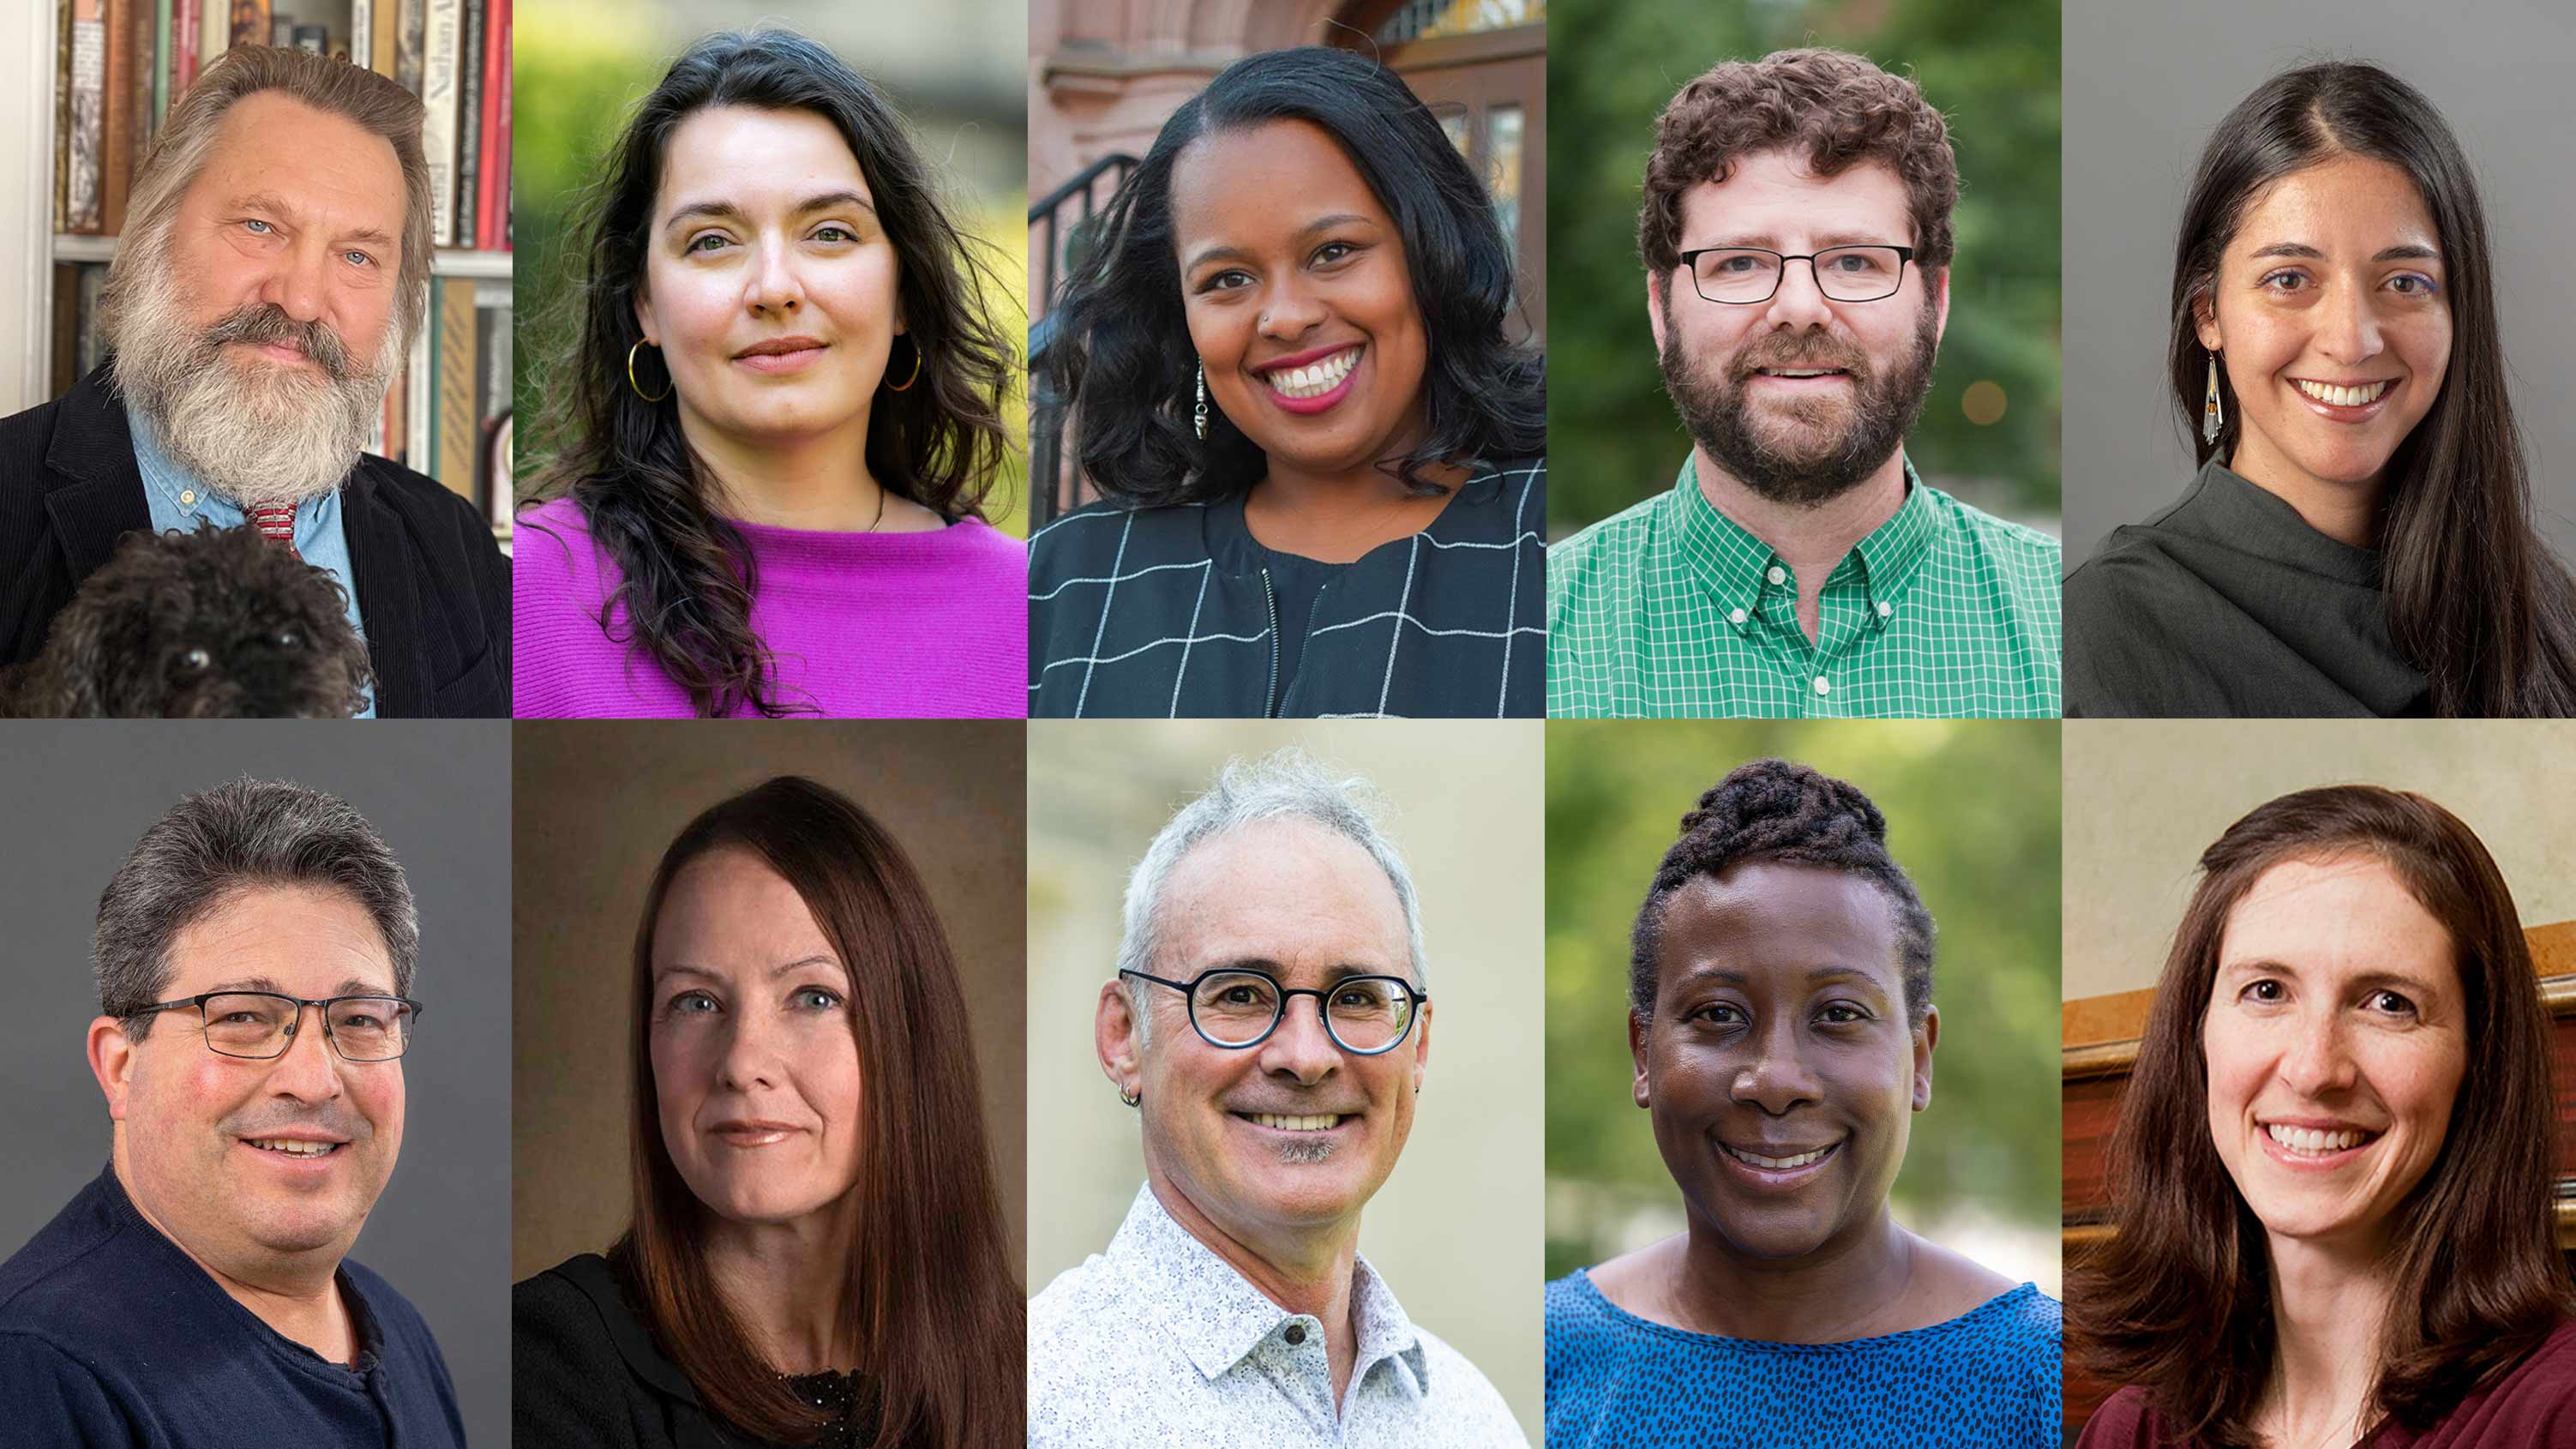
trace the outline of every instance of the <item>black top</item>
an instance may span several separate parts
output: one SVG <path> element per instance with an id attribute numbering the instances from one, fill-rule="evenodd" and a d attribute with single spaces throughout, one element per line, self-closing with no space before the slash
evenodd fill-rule
<path id="1" fill-rule="evenodd" d="M 1221 557 L 1249 557 L 1268 578 L 1278 610 L 1278 689 L 1284 694 L 1293 690 L 1303 653 L 1304 640 L 1321 592 L 1349 565 L 1332 563 L 1270 549 L 1251 534 L 1245 515 L 1242 495 L 1207 508 L 1205 526 L 1214 552 Z"/>
<path id="2" fill-rule="evenodd" d="M 724 1426 L 704 1404 L 683 1373 L 658 1350 L 608 1262 L 597 1254 L 582 1254 L 513 1287 L 513 1443 L 558 1449 L 779 1449 Z M 820 1442 L 824 1449 L 862 1449 L 875 1439 L 874 1396 L 866 1380 L 843 1374 L 817 1374 L 790 1380 L 801 1399 L 845 1416 Z"/>
<path id="3" fill-rule="evenodd" d="M 2312 529 L 2288 503 L 2213 461 L 2204 467 L 2180 501 L 2143 523 L 2118 529 L 2065 580 L 2065 713 L 2067 717 L 2355 717 L 2424 715 L 2431 707 L 2426 676 L 2399 653 L 2390 635 L 2378 553 L 2340 543 Z"/>
<path id="4" fill-rule="evenodd" d="M 79 1446 L 88 1449 L 279 1449 L 289 1446 L 381 1446 L 385 1449 L 448 1449 L 466 1442 L 453 1386 L 435 1341 L 418 1313 L 377 1275 L 344 1259 L 335 1280 L 354 1322 L 359 1351 L 355 1365 L 336 1364 L 276 1332 L 240 1304 L 135 1209 L 110 1167 L 0 1268 L 0 1440 L 12 1446 Z"/>
<path id="5" fill-rule="evenodd" d="M 1030 555 L 1029 712 L 1032 717 L 1541 717 L 1545 708 L 1544 460 L 1481 465 L 1427 529 L 1372 550 L 1316 583 L 1309 618 L 1290 648 L 1275 555 L 1240 528 L 1240 501 L 1131 510 L 1103 500 L 1069 513 L 1032 537 Z"/>
<path id="6" fill-rule="evenodd" d="M 374 455 L 362 455 L 341 488 L 344 533 L 373 672 L 378 717 L 510 717 L 510 570 L 477 508 L 434 480 Z M 62 398 L 0 421 L 0 666 L 23 662 L 41 651 L 54 616 L 127 533 L 153 526 L 125 409 L 103 364 Z"/>

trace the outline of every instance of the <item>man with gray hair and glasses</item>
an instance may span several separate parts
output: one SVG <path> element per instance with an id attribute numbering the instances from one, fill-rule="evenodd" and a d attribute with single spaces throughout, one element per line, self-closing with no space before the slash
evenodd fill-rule
<path id="1" fill-rule="evenodd" d="M 109 359 L 59 399 L 0 422 L 0 667 L 40 652 L 56 615 L 129 532 L 251 525 L 342 586 L 349 621 L 368 646 L 375 686 L 362 716 L 509 717 L 509 569 L 477 507 L 419 472 L 365 453 L 423 311 L 432 266 L 431 175 L 421 147 L 422 104 L 388 76 L 300 50 L 240 45 L 206 70 L 174 106 L 141 167 L 100 305 Z"/>
<path id="2" fill-rule="evenodd" d="M 1404 1148 L 1427 1067 L 1432 1019 L 1422 934 L 1410 872 L 1375 820 L 1366 781 L 1338 779 L 1291 750 L 1254 763 L 1233 762 L 1157 834 L 1128 881 L 1117 974 L 1099 990 L 1094 1036 L 1101 1068 L 1140 1120 L 1147 1179 L 1107 1251 L 1062 1274 L 1030 1303 L 1028 1437 L 1032 1449 L 1141 1444 L 1489 1446 L 1527 1442 L 1498 1392 L 1466 1358 L 1410 1321 L 1383 1277 L 1357 1251 L 1362 1213 Z"/>
<path id="3" fill-rule="evenodd" d="M 94 949 L 102 1013 L 88 1025 L 88 1057 L 112 1121 L 109 1167 L 0 1269 L 0 1389 L 10 1445 L 463 1445 L 461 1417 L 444 1359 L 419 1313 L 381 1278 L 345 1258 L 396 1164 L 404 1126 L 403 1057 L 421 1008 L 409 996 L 420 941 L 412 896 L 401 866 L 365 819 L 341 800 L 293 785 L 240 780 L 183 800 L 145 833 L 100 898 Z"/>

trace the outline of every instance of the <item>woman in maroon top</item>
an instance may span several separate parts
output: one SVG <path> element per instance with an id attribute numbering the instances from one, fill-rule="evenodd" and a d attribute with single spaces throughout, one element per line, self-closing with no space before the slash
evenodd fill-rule
<path id="1" fill-rule="evenodd" d="M 2116 1236 L 2068 1285 L 2070 1351 L 2119 1390 L 2086 1426 L 2081 1445 L 2408 1449 L 2576 1446 L 2576 1298 L 2552 1235 L 2553 1123 L 2546 1018 L 2513 899 L 2485 848 L 2458 819 L 2421 795 L 2341 785 L 2282 796 L 2239 820 L 2209 849 L 2159 984 L 2108 1159 Z"/>

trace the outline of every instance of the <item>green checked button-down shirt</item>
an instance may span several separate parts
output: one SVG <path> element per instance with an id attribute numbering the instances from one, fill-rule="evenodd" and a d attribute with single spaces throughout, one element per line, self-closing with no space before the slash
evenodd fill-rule
<path id="1" fill-rule="evenodd" d="M 1992 517 L 1922 483 L 1908 459 L 1905 503 L 1835 566 L 1821 588 L 1818 640 L 1810 644 L 1796 618 L 1799 581 L 1778 554 L 1709 504 L 1687 459 L 1673 488 L 1578 533 L 1549 549 L 1547 706 L 1550 717 L 2057 717 L 2061 694 L 2060 544 L 2045 534 Z"/>

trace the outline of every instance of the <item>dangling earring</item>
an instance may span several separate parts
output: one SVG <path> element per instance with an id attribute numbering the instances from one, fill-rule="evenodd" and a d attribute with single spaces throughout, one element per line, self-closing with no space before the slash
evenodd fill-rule
<path id="1" fill-rule="evenodd" d="M 1208 410 L 1203 363 L 1197 367 L 1196 402 L 1194 413 L 1194 424 L 1197 438 L 1203 442 L 1207 435 L 1209 410 Z"/>
<path id="2" fill-rule="evenodd" d="M 887 390 L 900 392 L 908 389 L 917 382 L 922 366 L 922 357 L 918 345 L 905 335 L 904 339 L 914 353 L 914 366 L 905 383 L 898 385 L 886 384 Z"/>
<path id="3" fill-rule="evenodd" d="M 2214 350 L 2210 352 L 2210 360 L 2202 430 L 2204 442 L 2215 445 L 2223 428 L 2224 419 L 2220 396 L 2217 354 Z"/>
<path id="4" fill-rule="evenodd" d="M 637 353 L 643 345 L 651 345 L 645 340 L 640 340 L 631 347 L 627 360 L 627 374 L 631 388 L 640 398 L 649 403 L 657 403 L 669 396 L 675 383 L 666 386 L 664 393 L 659 395 L 649 395 L 644 393 L 636 379 L 635 365 Z"/>

